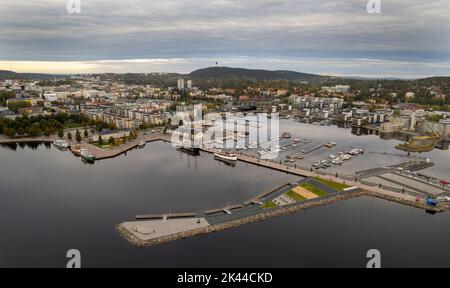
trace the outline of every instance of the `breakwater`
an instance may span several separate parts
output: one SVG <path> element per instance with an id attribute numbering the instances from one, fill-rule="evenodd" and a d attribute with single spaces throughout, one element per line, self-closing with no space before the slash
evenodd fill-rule
<path id="1" fill-rule="evenodd" d="M 336 203 L 350 199 L 365 196 L 374 197 L 424 210 L 436 213 L 446 211 L 450 209 L 450 204 L 442 204 L 436 207 L 427 206 L 425 203 L 407 200 L 402 198 L 371 191 L 356 191 L 354 192 L 346 192 L 329 196 L 312 201 L 297 204 L 292 206 L 269 209 L 254 215 L 245 217 L 238 219 L 187 231 L 148 240 L 143 240 L 138 238 L 125 228 L 122 224 L 118 224 L 116 228 L 121 235 L 131 243 L 137 246 L 151 246 L 166 243 L 172 241 L 184 239 L 191 237 L 227 230 L 244 225 L 266 220 L 271 218 L 283 216 L 295 213 L 300 211 L 322 206 L 330 205 Z"/>

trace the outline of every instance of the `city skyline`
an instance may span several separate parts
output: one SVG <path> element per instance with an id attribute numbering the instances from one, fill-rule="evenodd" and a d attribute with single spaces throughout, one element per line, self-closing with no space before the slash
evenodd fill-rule
<path id="1" fill-rule="evenodd" d="M 278 2 L 266 0 L 248 1 L 244 4 L 237 1 L 151 1 L 81 1 L 82 9 L 80 14 L 69 14 L 66 9 L 67 0 L 37 0 L 24 3 L 11 3 L 1 0 L 2 10 L 0 20 L 0 69 L 29 72 L 71 74 L 80 73 L 133 73 L 168 72 L 188 73 L 199 68 L 214 66 L 217 61 L 220 66 L 240 67 L 253 69 L 288 70 L 325 75 L 346 76 L 412 78 L 450 75 L 450 28 L 447 20 L 450 15 L 450 4 L 446 1 L 425 1 L 421 0 L 388 2 L 382 1 L 382 14 L 369 14 L 366 10 L 367 1 L 363 0 L 317 2 L 308 0 Z"/>

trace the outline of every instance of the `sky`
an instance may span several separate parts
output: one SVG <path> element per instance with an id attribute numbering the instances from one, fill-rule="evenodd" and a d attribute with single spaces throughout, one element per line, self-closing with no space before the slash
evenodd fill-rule
<path id="1" fill-rule="evenodd" d="M 130 73 L 171 72 L 188 73 L 196 69 L 218 65 L 223 66 L 277 70 L 290 70 L 327 75 L 378 77 L 414 78 L 430 76 L 450 76 L 450 0 L 381 0 L 381 13 L 370 14 L 367 10 L 367 0 L 93 0 L 36 0 L 20 1 L 0 0 L 0 69 L 21 72 L 60 73 Z M 68 1 L 81 1 L 81 13 L 69 13 L 67 6 Z"/>

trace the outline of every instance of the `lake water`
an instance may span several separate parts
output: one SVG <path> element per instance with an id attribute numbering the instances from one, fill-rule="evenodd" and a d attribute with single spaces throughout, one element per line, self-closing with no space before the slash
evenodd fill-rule
<path id="1" fill-rule="evenodd" d="M 300 178 L 244 163 L 240 163 L 234 168 L 213 160 L 212 155 L 204 154 L 196 158 L 180 153 L 167 144 L 159 142 L 147 145 L 143 150 L 134 150 L 117 158 L 98 162 L 94 165 L 86 165 L 70 153 L 61 151 L 49 146 L 17 146 L 15 150 L 0 145 L 0 223 L 2 230 L 0 241 L 0 267 L 64 267 L 67 260 L 65 256 L 68 249 L 79 249 L 82 254 L 82 266 L 88 267 L 296 267 L 365 266 L 367 250 L 374 248 L 381 249 L 383 266 L 450 266 L 450 222 L 449 213 L 430 215 L 421 210 L 366 197 L 298 213 L 217 233 L 140 249 L 130 244 L 115 231 L 115 224 L 133 219 L 137 213 L 189 212 L 214 208 L 241 202 L 266 190 Z M 374 137 L 343 136 L 338 133 L 334 136 L 364 143 L 364 138 L 376 141 Z M 303 138 L 321 137 L 302 128 Z M 380 151 L 387 147 L 373 146 Z"/>

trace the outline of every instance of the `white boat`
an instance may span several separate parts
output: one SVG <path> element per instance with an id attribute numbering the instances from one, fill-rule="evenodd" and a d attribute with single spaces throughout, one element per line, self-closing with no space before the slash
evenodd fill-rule
<path id="1" fill-rule="evenodd" d="M 360 149 L 353 149 L 348 153 L 351 155 L 355 156 L 360 154 Z"/>
<path id="2" fill-rule="evenodd" d="M 223 152 L 219 150 L 220 151 L 215 152 L 214 154 L 215 158 L 216 158 L 229 161 L 237 161 L 238 159 L 236 154 L 228 152 Z"/>
<path id="3" fill-rule="evenodd" d="M 67 141 L 63 140 L 55 140 L 53 143 L 54 146 L 61 149 L 65 149 L 69 148 L 69 143 Z"/>
<path id="4" fill-rule="evenodd" d="M 351 155 L 345 154 L 346 155 L 342 156 L 342 159 L 345 160 L 351 160 L 352 159 Z"/>

